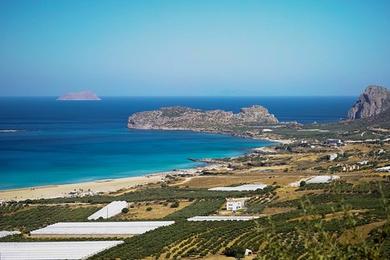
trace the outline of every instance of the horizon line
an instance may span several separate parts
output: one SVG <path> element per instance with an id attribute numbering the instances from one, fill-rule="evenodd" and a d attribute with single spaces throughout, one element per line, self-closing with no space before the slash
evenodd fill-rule
<path id="1" fill-rule="evenodd" d="M 201 95 L 191 95 L 187 96 L 183 95 L 171 95 L 173 96 L 165 95 L 158 96 L 152 95 L 148 96 L 144 95 L 98 95 L 98 97 L 103 98 L 208 98 L 212 97 L 219 98 L 261 98 L 284 97 L 358 97 L 358 95 L 266 95 L 262 96 L 258 95 Z M 14 95 L 10 95 L 4 96 L 0 95 L 0 98 L 57 98 L 61 96 L 53 95 L 34 95 L 30 96 Z M 95 100 L 98 101 L 100 100 Z"/>

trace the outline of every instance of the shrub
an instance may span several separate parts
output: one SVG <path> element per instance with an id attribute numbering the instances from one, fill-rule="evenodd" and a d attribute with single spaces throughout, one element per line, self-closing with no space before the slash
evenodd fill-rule
<path id="1" fill-rule="evenodd" d="M 122 210 L 122 214 L 123 213 L 125 214 L 129 212 L 129 209 L 127 208 L 123 208 Z"/>
<path id="2" fill-rule="evenodd" d="M 147 206 L 146 211 L 150 211 L 154 208 L 151 207 L 148 207 Z"/>
<path id="3" fill-rule="evenodd" d="M 179 207 L 179 203 L 180 202 L 176 201 L 174 202 L 169 206 L 172 208 L 178 208 Z"/>
<path id="4" fill-rule="evenodd" d="M 224 253 L 225 256 L 238 258 L 239 259 L 244 257 L 245 255 L 245 249 L 242 247 L 234 246 L 232 247 L 226 248 L 223 253 Z"/>

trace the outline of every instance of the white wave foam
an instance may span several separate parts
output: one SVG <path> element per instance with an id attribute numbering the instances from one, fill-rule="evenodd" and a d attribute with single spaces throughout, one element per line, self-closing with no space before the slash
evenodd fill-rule
<path id="1" fill-rule="evenodd" d="M 0 129 L 0 133 L 12 133 L 21 131 L 22 130 L 12 129 Z"/>

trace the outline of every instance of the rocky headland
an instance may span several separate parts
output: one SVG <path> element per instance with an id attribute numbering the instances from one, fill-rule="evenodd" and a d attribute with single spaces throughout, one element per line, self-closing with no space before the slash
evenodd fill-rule
<path id="1" fill-rule="evenodd" d="M 96 94 L 90 91 L 80 91 L 82 92 L 78 92 L 68 93 L 64 95 L 57 98 L 57 100 L 64 101 L 83 101 L 87 100 L 94 101 L 102 100 Z"/>
<path id="2" fill-rule="evenodd" d="M 248 129 L 257 127 L 277 124 L 279 123 L 278 119 L 265 108 L 261 106 L 257 105 L 247 108 L 242 108 L 239 113 L 234 113 L 229 111 L 217 110 L 211 110 L 207 111 L 185 107 L 166 107 L 151 111 L 139 112 L 130 116 L 128 120 L 128 128 L 137 129 L 149 129 L 172 130 L 185 130 L 211 132 L 228 133 L 240 135 L 244 135 L 244 131 Z"/>
<path id="3" fill-rule="evenodd" d="M 390 107 L 390 92 L 387 88 L 379 86 L 371 85 L 366 88 L 364 92 L 360 95 L 358 99 L 352 107 L 348 112 L 348 119 L 353 120 L 358 119 L 369 118 L 377 115 L 389 109 Z"/>

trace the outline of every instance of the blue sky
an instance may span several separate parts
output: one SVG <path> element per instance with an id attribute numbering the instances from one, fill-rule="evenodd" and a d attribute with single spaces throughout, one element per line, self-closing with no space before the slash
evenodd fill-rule
<path id="1" fill-rule="evenodd" d="M 60 95 L 66 92 L 88 89 L 102 96 L 251 96 L 358 95 L 367 84 L 390 85 L 390 1 L 277 1 L 218 1 L 206 0 L 156 1 L 148 0 L 114 1 L 61 0 L 49 1 L 33 0 L 29 1 L 1 0 L 0 5 L 0 96 Z"/>

